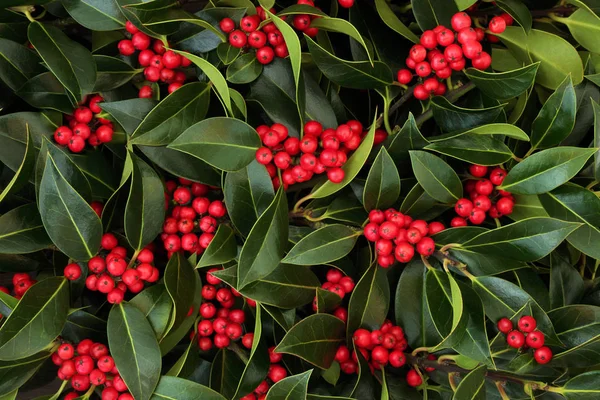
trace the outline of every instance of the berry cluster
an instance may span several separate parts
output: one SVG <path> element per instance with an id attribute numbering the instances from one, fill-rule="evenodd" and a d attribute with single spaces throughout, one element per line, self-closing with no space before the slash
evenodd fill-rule
<path id="1" fill-rule="evenodd" d="M 226 216 L 227 211 L 223 201 L 216 199 L 210 200 L 217 194 L 217 189 L 179 177 L 178 182 L 171 180 L 166 182 L 165 205 L 168 210 L 171 204 L 170 215 L 166 217 L 161 238 L 169 257 L 181 249 L 191 253 L 202 254 L 212 240 L 219 224 L 219 220 Z"/>
<path id="2" fill-rule="evenodd" d="M 225 348 L 229 346 L 231 341 L 235 341 L 241 338 L 243 334 L 243 329 L 242 325 L 245 321 L 245 312 L 241 309 L 234 309 L 235 298 L 241 296 L 238 292 L 227 287 L 211 273 L 220 269 L 214 268 L 207 271 L 206 276 L 207 284 L 202 287 L 201 293 L 203 301 L 198 312 L 202 318 L 197 325 L 198 342 L 199 348 L 203 351 L 207 351 L 211 349 L 213 345 L 217 348 Z"/>
<path id="3" fill-rule="evenodd" d="M 57 374 L 60 380 L 70 380 L 72 388 L 77 392 L 68 393 L 63 399 L 71 400 L 81 396 L 80 392 L 85 392 L 92 386 L 104 386 L 101 395 L 101 400 L 133 400 L 124 381 L 120 376 L 114 361 L 105 345 L 101 343 L 95 343 L 89 339 L 84 339 L 75 345 L 68 343 L 62 343 L 52 355 L 52 362 L 59 367 Z"/>
<path id="4" fill-rule="evenodd" d="M 247 15 L 241 19 L 239 29 L 236 29 L 235 21 L 230 18 L 225 18 L 220 21 L 219 26 L 222 31 L 228 34 L 229 43 L 236 48 L 255 49 L 258 62 L 265 65 L 271 63 L 275 56 L 285 58 L 289 53 L 282 34 L 276 27 L 274 23 L 270 22 L 260 28 L 261 21 L 267 20 L 267 16 L 261 7 L 256 7 L 256 15 Z M 272 9 L 269 11 L 273 12 L 276 10 Z"/>
<path id="5" fill-rule="evenodd" d="M 105 233 L 101 240 L 101 246 L 103 250 L 100 254 L 91 258 L 88 262 L 89 273 L 85 281 L 85 285 L 89 290 L 98 291 L 107 295 L 107 301 L 112 304 L 117 304 L 123 301 L 126 292 L 139 293 L 144 287 L 144 282 L 153 283 L 159 279 L 159 270 L 152 265 L 154 258 L 153 248 L 152 244 L 141 250 L 132 264 L 128 260 L 126 248 L 118 245 L 118 241 L 115 235 L 111 233 Z M 64 270 L 65 277 L 70 280 L 78 280 L 82 274 L 81 267 L 76 263 L 71 263 L 66 266 Z"/>
<path id="6" fill-rule="evenodd" d="M 243 397 L 239 400 L 262 400 L 266 399 L 266 395 L 271 385 L 274 384 L 287 377 L 287 370 L 281 364 L 282 358 L 282 354 L 274 351 L 275 347 L 273 346 L 268 349 L 270 361 L 270 365 L 267 377 L 268 379 L 261 382 L 254 390 L 254 392 Z M 249 349 L 252 347 L 253 334 L 248 334 L 243 337 L 244 346 Z"/>
<path id="7" fill-rule="evenodd" d="M 38 281 L 32 279 L 27 273 L 15 273 L 12 278 L 13 287 L 14 291 L 14 297 L 20 300 L 25 293 L 31 286 Z M 4 286 L 0 286 L 0 291 L 6 294 L 11 295 L 10 290 Z M 0 319 L 2 319 L 4 315 L 0 314 Z"/>
<path id="8" fill-rule="evenodd" d="M 387 365 L 398 368 L 403 366 L 406 362 L 404 351 L 407 347 L 407 342 L 402 328 L 394 325 L 387 319 L 379 329 L 371 331 L 361 328 L 356 330 L 353 335 L 353 339 L 355 347 L 355 351 L 351 354 L 349 348 L 341 344 L 336 353 L 335 360 L 339 362 L 342 371 L 347 374 L 352 374 L 356 373 L 358 366 L 358 361 L 356 351 L 359 351 L 365 360 L 368 361 L 371 368 L 371 372 Z"/>
<path id="9" fill-rule="evenodd" d="M 487 214 L 492 218 L 498 218 L 504 215 L 510 215 L 513 211 L 514 203 L 514 199 L 511 193 L 501 190 L 496 189 L 497 186 L 501 185 L 507 174 L 505 170 L 499 167 L 494 168 L 488 173 L 488 167 L 474 164 L 469 167 L 470 174 L 476 178 L 484 178 L 479 180 L 470 180 L 466 182 L 465 189 L 471 199 L 463 198 L 459 199 L 455 205 L 455 210 L 459 217 L 456 217 L 451 220 L 451 227 L 467 226 L 467 220 L 476 225 L 481 225 L 485 220 Z"/>
<path id="10" fill-rule="evenodd" d="M 340 183 L 344 179 L 345 173 L 341 167 L 346 163 L 349 153 L 357 149 L 366 134 L 361 123 L 355 120 L 351 120 L 335 129 L 330 128 L 326 129 L 317 121 L 309 121 L 304 126 L 304 135 L 302 139 L 294 137 L 288 137 L 288 130 L 284 125 L 277 123 L 270 126 L 262 125 L 256 129 L 264 145 L 256 151 L 256 158 L 258 162 L 266 166 L 275 188 L 279 187 L 282 181 L 285 189 L 294 184 L 310 180 L 313 176 L 325 173 L 331 182 Z M 375 136 L 375 144 L 383 142 L 387 137 L 387 132 L 378 129 Z M 278 176 L 277 169 L 282 170 L 281 181 Z"/>
<path id="11" fill-rule="evenodd" d="M 392 208 L 385 211 L 373 210 L 369 213 L 369 222 L 364 229 L 364 234 L 367 240 L 375 243 L 375 248 L 378 255 L 377 259 L 380 266 L 387 268 L 394 264 L 395 260 L 402 263 L 407 263 L 411 261 L 416 251 L 423 256 L 430 256 L 435 250 L 435 243 L 431 236 L 445 229 L 444 225 L 439 222 L 428 223 L 423 220 L 413 220 L 410 216 L 405 215 Z"/>
<path id="12" fill-rule="evenodd" d="M 513 348 L 526 350 L 528 348 L 534 349 L 533 356 L 537 363 L 541 364 L 545 364 L 551 361 L 553 354 L 551 349 L 544 345 L 545 341 L 545 337 L 544 333 L 536 329 L 537 323 L 534 317 L 530 316 L 522 316 L 517 323 L 517 329 L 513 329 L 513 322 L 508 318 L 503 318 L 498 321 L 497 326 L 500 332 L 505 333 L 507 344 Z"/>
<path id="13" fill-rule="evenodd" d="M 326 282 L 322 284 L 321 288 L 337 294 L 343 299 L 347 295 L 351 294 L 355 286 L 354 280 L 350 277 L 346 276 L 341 272 L 333 267 L 326 273 Z M 333 315 L 346 323 L 348 316 L 347 308 L 340 305 L 333 310 Z M 317 297 L 315 297 L 313 301 L 313 311 L 318 312 L 317 301 Z"/>
<path id="14" fill-rule="evenodd" d="M 103 118 L 96 117 L 95 114 L 99 114 L 102 110 L 99 105 L 104 99 L 99 95 L 90 96 L 87 106 L 83 105 L 76 109 L 72 115 L 65 116 L 69 126 L 61 126 L 56 129 L 54 133 L 54 139 L 56 143 L 62 146 L 67 146 L 70 151 L 74 153 L 79 153 L 83 151 L 87 143 L 92 146 L 97 146 L 103 143 L 108 143 L 112 141 L 114 132 L 112 122 Z"/>
<path id="15" fill-rule="evenodd" d="M 464 12 L 458 12 L 451 19 L 452 30 L 441 25 L 431 30 L 427 30 L 421 35 L 420 42 L 412 47 L 406 60 L 407 69 L 399 69 L 397 77 L 399 83 L 405 85 L 411 82 L 413 78 L 413 72 L 424 81 L 415 86 L 413 94 L 418 100 L 426 100 L 432 95 L 443 95 L 447 89 L 446 85 L 439 81 L 450 77 L 454 71 L 460 71 L 464 69 L 469 58 L 473 67 L 482 70 L 487 69 L 491 64 L 492 60 L 490 55 L 484 51 L 481 42 L 485 36 L 484 29 L 471 27 L 472 21 L 470 16 Z"/>
<path id="16" fill-rule="evenodd" d="M 168 92 L 171 93 L 181 87 L 186 80 L 186 73 L 178 69 L 187 67 L 191 65 L 190 60 L 170 50 L 166 51 L 163 41 L 156 39 L 152 42 L 151 38 L 144 33 L 139 31 L 130 21 L 126 21 L 125 29 L 132 35 L 130 39 L 123 39 L 118 44 L 119 53 L 125 56 L 130 56 L 139 50 L 138 59 L 139 66 L 144 67 L 144 76 L 147 81 L 152 82 L 163 82 L 168 84 Z M 145 85 L 140 88 L 138 96 L 141 98 L 151 98 L 153 94 L 151 86 Z"/>

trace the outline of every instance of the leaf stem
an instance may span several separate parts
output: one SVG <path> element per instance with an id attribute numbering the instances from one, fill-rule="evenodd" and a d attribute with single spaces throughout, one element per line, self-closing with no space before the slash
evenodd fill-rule
<path id="1" fill-rule="evenodd" d="M 249 360 L 245 353 L 239 346 L 236 342 L 231 342 L 229 346 L 229 349 L 236 353 L 241 360 L 246 364 L 248 364 Z"/>
<path id="2" fill-rule="evenodd" d="M 298 200 L 293 209 L 291 211 L 295 213 L 300 212 L 301 206 L 304 202 L 312 198 L 310 193 L 308 195 Z"/>
<path id="3" fill-rule="evenodd" d="M 596 180 L 593 181 L 589 184 L 586 186 L 586 189 L 590 190 L 599 183 L 600 183 L 600 181 Z"/>
<path id="4" fill-rule="evenodd" d="M 457 387 L 455 379 L 459 374 L 456 372 L 452 372 L 448 374 L 448 381 L 451 388 L 453 392 L 455 392 L 457 391 Z"/>
<path id="5" fill-rule="evenodd" d="M 498 381 L 496 381 L 495 384 L 500 395 L 502 399 L 503 400 L 510 400 L 505 390 L 504 389 L 504 382 Z"/>
<path id="6" fill-rule="evenodd" d="M 127 267 L 127 269 L 128 269 L 132 268 L 134 264 L 137 259 L 138 256 L 141 251 L 142 250 L 136 250 L 133 255 Z"/>
<path id="7" fill-rule="evenodd" d="M 91 385 L 87 392 L 81 397 L 84 399 L 89 399 L 92 394 L 93 394 L 96 387 L 95 385 Z"/>

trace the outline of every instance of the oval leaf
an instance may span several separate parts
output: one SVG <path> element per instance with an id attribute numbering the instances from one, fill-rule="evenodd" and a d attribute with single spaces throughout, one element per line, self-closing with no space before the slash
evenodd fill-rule
<path id="1" fill-rule="evenodd" d="M 209 400 L 227 400 L 222 395 L 212 389 L 189 380 L 171 376 L 162 376 L 159 381 L 150 399 L 153 400 L 158 400 L 174 398 L 181 400 L 194 400 L 198 399 Z"/>
<path id="2" fill-rule="evenodd" d="M 471 163 L 480 165 L 493 166 L 504 163 L 512 158 L 513 154 L 503 141 L 493 137 L 480 135 L 466 134 L 440 141 L 437 141 L 425 147 L 426 150 L 430 150 Z"/>
<path id="3" fill-rule="evenodd" d="M 254 81 L 260 76 L 263 70 L 263 65 L 259 63 L 254 53 L 247 53 L 239 57 L 228 66 L 226 73 L 227 80 L 232 83 L 237 84 L 246 84 Z"/>
<path id="4" fill-rule="evenodd" d="M 308 382 L 313 371 L 312 369 L 297 375 L 293 375 L 285 378 L 279 381 L 272 386 L 267 393 L 266 400 L 277 400 L 281 399 L 290 400 L 305 400 L 307 396 Z"/>
<path id="5" fill-rule="evenodd" d="M 174 306 L 173 311 L 167 332 L 180 326 L 181 322 L 188 316 L 188 312 L 192 304 L 196 290 L 200 290 L 196 285 L 195 274 L 193 268 L 181 252 L 172 255 L 165 269 L 164 276 L 164 283 L 167 291 L 172 300 Z"/>
<path id="6" fill-rule="evenodd" d="M 12 210 L 0 216 L 0 253 L 9 254 L 21 254 L 34 252 L 46 248 L 52 244 L 52 243 L 45 230 L 37 208 L 36 204 L 32 203 L 12 209 Z"/>
<path id="7" fill-rule="evenodd" d="M 435 199 L 441 202 L 454 204 L 458 199 L 462 197 L 463 190 L 461 181 L 452 168 L 444 161 L 440 158 L 434 155 L 424 151 L 416 151 L 414 150 L 409 152 L 413 171 L 419 183 L 428 194 Z"/>
<path id="8" fill-rule="evenodd" d="M 288 253 L 282 262 L 288 264 L 312 266 L 313 265 L 326 264 L 339 259 L 347 255 L 353 248 L 361 232 L 341 224 L 332 224 L 319 229 L 302 238 Z"/>
<path id="9" fill-rule="evenodd" d="M 372 165 L 367 178 L 363 195 L 363 203 L 366 211 L 370 211 L 374 209 L 385 209 L 393 205 L 397 201 L 400 194 L 401 183 L 399 174 L 393 160 L 384 147 L 382 147 Z"/>
<path id="10" fill-rule="evenodd" d="M 347 334 L 347 338 L 351 338 L 355 330 L 362 327 L 373 330 L 379 328 L 385 319 L 389 308 L 390 298 L 390 290 L 386 270 L 374 264 L 366 271 L 357 284 L 352 293 L 348 306 Z"/>
<path id="11" fill-rule="evenodd" d="M 537 62 L 518 69 L 504 72 L 495 73 L 485 72 L 471 67 L 466 70 L 465 74 L 483 93 L 492 98 L 500 100 L 508 100 L 518 96 L 526 91 L 534 83 L 537 72 L 541 62 Z"/>
<path id="12" fill-rule="evenodd" d="M 234 259 L 237 255 L 237 245 L 234 232 L 228 225 L 220 224 L 211 242 L 202 255 L 196 267 L 196 268 L 200 268 L 214 265 L 223 264 Z"/>

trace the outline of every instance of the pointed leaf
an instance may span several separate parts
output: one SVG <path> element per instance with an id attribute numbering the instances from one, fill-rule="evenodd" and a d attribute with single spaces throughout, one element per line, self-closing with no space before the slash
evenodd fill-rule
<path id="1" fill-rule="evenodd" d="M 414 15 L 420 28 L 424 31 L 425 30 L 432 29 L 439 25 L 451 26 L 450 20 L 453 15 L 459 11 L 454 1 L 436 0 L 430 0 L 425 2 L 417 0 L 411 0 Z"/>
<path id="2" fill-rule="evenodd" d="M 145 289 L 128 302 L 142 312 L 150 324 L 158 340 L 166 334 L 170 319 L 171 312 L 173 308 L 173 302 L 166 289 L 164 284 L 158 284 Z"/>
<path id="3" fill-rule="evenodd" d="M 112 90 L 120 87 L 127 83 L 136 75 L 140 72 L 125 62 L 118 58 L 99 55 L 94 55 L 93 57 L 97 67 L 97 72 L 96 81 L 94 87 L 94 92 L 103 92 Z"/>
<path id="4" fill-rule="evenodd" d="M 559 365 L 570 368 L 583 368 L 590 367 L 596 364 L 596 355 L 600 348 L 600 336 L 599 332 L 600 324 L 600 308 L 592 305 L 573 305 L 562 307 L 552 311 L 548 314 L 554 325 L 559 338 L 563 342 L 565 347 L 555 354 L 553 361 Z"/>
<path id="5" fill-rule="evenodd" d="M 473 109 L 460 107 L 453 104 L 445 97 L 441 96 L 436 96 L 432 98 L 431 103 L 434 118 L 442 130 L 446 132 L 450 132 L 474 128 L 478 126 L 494 122 L 503 110 L 504 105 L 502 104 L 486 108 Z"/>
<path id="6" fill-rule="evenodd" d="M 181 400 L 192 400 L 196 399 L 211 400 L 225 400 L 227 399 L 217 392 L 207 387 L 186 379 L 170 376 L 162 376 L 159 381 L 150 399 L 153 400 L 158 400 L 175 398 Z"/>
<path id="7" fill-rule="evenodd" d="M 369 211 L 375 209 L 385 209 L 395 204 L 400 194 L 400 177 L 393 160 L 384 147 L 382 147 L 372 165 L 368 175 L 363 194 L 363 203 L 366 210 Z"/>
<path id="8" fill-rule="evenodd" d="M 537 62 L 518 69 L 504 72 L 494 73 L 487 72 L 472 68 L 468 68 L 465 74 L 481 91 L 492 98 L 499 100 L 508 100 L 518 96 L 526 91 L 534 83 L 536 74 L 541 63 Z"/>
<path id="9" fill-rule="evenodd" d="M 486 394 L 485 381 L 487 367 L 481 365 L 480 367 L 468 373 L 458 386 L 453 396 L 453 400 L 464 400 L 468 399 L 473 400 L 486 400 Z"/>
<path id="10" fill-rule="evenodd" d="M 530 31 L 532 27 L 532 17 L 527 6 L 520 0 L 498 0 L 496 4 L 503 10 L 511 16 L 524 29 L 526 33 Z"/>
<path id="11" fill-rule="evenodd" d="M 414 150 L 409 152 L 410 154 L 413 171 L 419 183 L 430 196 L 439 201 L 445 203 L 455 203 L 458 199 L 462 197 L 463 190 L 461 181 L 452 168 L 444 161 L 440 158 L 424 151 L 418 151 Z"/>
<path id="12" fill-rule="evenodd" d="M 31 78 L 22 86 L 15 93 L 33 107 L 54 110 L 68 114 L 72 113 L 73 105 L 64 87 L 51 72 L 45 72 Z"/>
<path id="13" fill-rule="evenodd" d="M 33 172 L 35 165 L 35 152 L 33 140 L 27 126 L 27 139 L 24 157 L 18 169 L 12 179 L 6 185 L 0 194 L 0 202 L 5 199 L 8 195 L 16 193 L 27 184 Z"/>
<path id="14" fill-rule="evenodd" d="M 600 52 L 600 46 L 598 43 L 597 38 L 600 33 L 600 17 L 586 7 L 582 7 L 578 9 L 567 18 L 556 18 L 560 22 L 566 24 L 574 39 L 583 47 L 591 52 L 596 53 Z"/>
<path id="15" fill-rule="evenodd" d="M 584 291 L 584 282 L 581 276 L 575 268 L 557 252 L 550 253 L 550 282 L 549 286 L 550 296 L 550 302 L 551 310 L 579 302 Z"/>
<path id="16" fill-rule="evenodd" d="M 386 318 L 390 302 L 390 289 L 386 269 L 380 267 L 374 263 L 363 275 L 352 292 L 348 307 L 347 332 L 347 338 L 351 338 L 355 330 L 362 327 L 373 330 L 379 328 Z"/>
<path id="17" fill-rule="evenodd" d="M 16 91 L 24 85 L 30 79 L 44 71 L 40 64 L 40 60 L 36 53 L 25 46 L 13 41 L 4 38 L 0 38 L 0 78 L 11 90 Z"/>
<path id="18" fill-rule="evenodd" d="M 237 389 L 237 384 L 244 368 L 244 362 L 232 351 L 226 348 L 224 348 L 218 352 L 213 361 L 210 374 L 210 387 L 214 390 L 220 393 L 228 399 L 232 399 Z"/>
<path id="19" fill-rule="evenodd" d="M 0 361 L 0 394 L 5 394 L 17 389 L 24 385 L 40 368 L 51 355 L 49 352 L 44 351 L 26 358 L 10 361 Z"/>
<path id="20" fill-rule="evenodd" d="M 513 155 L 510 149 L 505 145 L 503 141 L 493 137 L 474 134 L 467 134 L 435 142 L 425 147 L 426 150 L 430 150 L 464 161 L 475 164 L 492 166 L 504 163 L 511 159 Z"/>
<path id="21" fill-rule="evenodd" d="M 300 374 L 287 377 L 279 381 L 272 386 L 267 393 L 266 400 L 277 400 L 281 399 L 290 400 L 305 400 L 307 396 L 308 382 L 313 371 L 312 369 Z"/>
<path id="22" fill-rule="evenodd" d="M 80 24 L 93 31 L 108 31 L 122 29 L 126 21 L 117 1 L 101 1 L 99 2 L 91 0 L 62 0 L 62 4 L 70 15 Z"/>
<path id="23" fill-rule="evenodd" d="M 353 248 L 361 232 L 341 224 L 332 224 L 319 229 L 306 236 L 297 243 L 288 253 L 282 261 L 284 263 L 298 265 L 305 265 L 309 266 L 313 265 L 326 264 L 339 259 L 348 254 Z"/>
<path id="24" fill-rule="evenodd" d="M 234 232 L 229 226 L 221 224 L 216 231 L 215 235 L 198 262 L 195 268 L 200 268 L 214 265 L 223 264 L 234 259 L 237 255 L 237 245 Z"/>
<path id="25" fill-rule="evenodd" d="M 410 111 L 408 117 L 400 131 L 391 137 L 391 141 L 387 147 L 389 153 L 399 170 L 408 165 L 410 150 L 420 150 L 429 144 L 429 141 L 423 137 L 416 124 L 413 114 Z"/>
<path id="26" fill-rule="evenodd" d="M 21 254 L 34 252 L 46 248 L 52 244 L 52 243 L 45 230 L 36 204 L 32 203 L 15 208 L 8 212 L 0 216 L 0 253 L 9 254 Z"/>
<path id="27" fill-rule="evenodd" d="M 385 0 L 375 0 L 375 5 L 378 13 L 383 22 L 390 28 L 407 39 L 415 43 L 419 43 L 419 38 L 404 24 L 398 18 L 391 9 Z"/>
<path id="28" fill-rule="evenodd" d="M 227 80 L 234 84 L 245 84 L 250 83 L 257 79 L 261 74 L 263 70 L 263 65 L 257 61 L 256 54 L 246 53 L 239 57 L 228 66 L 226 73 Z"/>
<path id="29" fill-rule="evenodd" d="M 100 107 L 109 114 L 122 126 L 126 133 L 131 134 L 135 131 L 150 111 L 154 109 L 157 102 L 151 99 L 139 98 L 126 100 L 100 103 Z"/>
<path id="30" fill-rule="evenodd" d="M 174 306 L 167 332 L 177 328 L 188 315 L 189 310 L 193 303 L 195 291 L 200 289 L 196 288 L 195 274 L 193 268 L 180 251 L 172 255 L 165 269 L 164 276 L 164 283 L 167 291 L 172 300 Z"/>

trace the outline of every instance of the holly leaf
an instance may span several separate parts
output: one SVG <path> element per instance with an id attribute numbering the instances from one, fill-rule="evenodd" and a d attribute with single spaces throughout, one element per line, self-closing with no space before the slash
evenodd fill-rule
<path id="1" fill-rule="evenodd" d="M 467 374 L 457 387 L 453 397 L 454 400 L 466 399 L 477 400 L 486 400 L 486 395 L 485 380 L 487 369 L 485 366 L 480 366 Z"/>
<path id="2" fill-rule="evenodd" d="M 374 330 L 379 328 L 385 319 L 389 308 L 390 300 L 390 291 L 386 270 L 373 264 L 363 275 L 352 292 L 348 306 L 348 311 L 347 330 L 346 337 L 350 340 L 355 330 L 362 327 Z"/>
<path id="3" fill-rule="evenodd" d="M 584 292 L 584 283 L 583 279 L 577 270 L 556 251 L 550 254 L 550 282 L 549 286 L 550 296 L 549 295 L 551 310 L 579 302 Z"/>
<path id="4" fill-rule="evenodd" d="M 553 362 L 559 365 L 570 368 L 586 368 L 596 364 L 594 355 L 600 350 L 600 336 L 599 332 L 600 324 L 600 308 L 590 305 L 570 305 L 564 307 L 558 308 L 548 313 L 549 316 L 556 330 L 558 337 L 564 345 L 564 348 L 554 354 Z"/>
<path id="5" fill-rule="evenodd" d="M 18 389 L 22 386 L 35 375 L 44 363 L 52 354 L 46 351 L 42 351 L 29 357 L 10 361 L 0 361 L 0 394 L 5 395 Z"/>
<path id="6" fill-rule="evenodd" d="M 194 269 L 180 251 L 172 255 L 165 269 L 164 276 L 164 281 L 165 287 L 173 303 L 173 311 L 171 315 L 169 326 L 166 332 L 176 329 L 188 315 L 189 310 L 192 305 L 194 299 L 194 295 L 197 289 L 196 285 Z"/>
<path id="7" fill-rule="evenodd" d="M 226 398 L 212 389 L 189 380 L 171 376 L 162 376 L 159 381 L 150 399 L 153 400 L 159 400 L 167 398 L 176 398 L 180 400 L 192 400 L 200 398 L 208 400 L 226 400 Z"/>
<path id="8" fill-rule="evenodd" d="M 501 104 L 486 108 L 479 108 L 475 109 L 459 107 L 451 103 L 446 97 L 440 96 L 436 96 L 431 99 L 431 106 L 435 120 L 442 130 L 446 132 L 451 132 L 470 129 L 482 125 L 491 123 L 497 120 L 505 105 Z"/>
<path id="9" fill-rule="evenodd" d="M 0 78 L 11 90 L 16 91 L 26 84 L 28 80 L 43 72 L 44 68 L 40 64 L 40 59 L 35 52 L 24 46 L 16 42 L 0 37 Z"/>
<path id="10" fill-rule="evenodd" d="M 362 232 L 340 224 L 332 224 L 319 229 L 309 234 L 300 240 L 288 253 L 281 263 L 312 266 L 313 265 L 326 264 L 339 259 L 347 255 L 353 249 L 358 238 Z"/>
<path id="11" fill-rule="evenodd" d="M 409 112 L 407 119 L 399 132 L 389 138 L 389 142 L 386 146 L 390 155 L 394 161 L 399 170 L 403 169 L 407 164 L 410 150 L 420 150 L 429 144 L 429 141 L 423 137 L 417 125 L 412 112 Z"/>
<path id="12" fill-rule="evenodd" d="M 458 199 L 462 197 L 463 190 L 461 181 L 452 168 L 444 161 L 440 158 L 427 152 L 413 150 L 409 152 L 411 160 L 413 171 L 419 183 L 428 195 L 437 200 L 444 203 L 455 203 Z"/>
<path id="13" fill-rule="evenodd" d="M 234 232 L 229 226 L 220 224 L 211 242 L 202 255 L 195 268 L 200 268 L 214 265 L 223 264 L 232 260 L 237 256 L 237 245 Z"/>
<path id="14" fill-rule="evenodd" d="M 17 192 L 27 184 L 33 172 L 35 165 L 35 152 L 33 140 L 27 126 L 27 139 L 24 157 L 19 167 L 15 172 L 15 174 L 12 178 L 6 185 L 0 194 L 0 203 L 8 196 Z"/>
<path id="15" fill-rule="evenodd" d="M 494 137 L 474 134 L 466 134 L 431 143 L 424 148 L 433 151 L 464 161 L 475 164 L 491 166 L 502 164 L 510 159 L 514 156 L 509 147 L 504 144 L 503 140 Z"/>
<path id="16" fill-rule="evenodd" d="M 450 20 L 453 15 L 459 11 L 454 1 L 435 0 L 424 2 L 416 0 L 411 0 L 414 15 L 420 28 L 424 31 L 430 29 L 434 29 L 437 25 L 451 26 Z"/>
<path id="17" fill-rule="evenodd" d="M 499 100 L 508 100 L 518 96 L 527 91 L 533 85 L 540 63 L 536 62 L 517 69 L 508 71 L 495 73 L 483 71 L 473 68 L 467 68 L 465 74 L 481 91 L 491 98 Z"/>
<path id="18" fill-rule="evenodd" d="M 45 230 L 36 204 L 32 203 L 15 208 L 0 216 L 0 253 L 9 254 L 21 254 L 34 252 L 49 247 L 52 243 Z"/>
<path id="19" fill-rule="evenodd" d="M 210 377 L 210 387 L 214 390 L 222 394 L 227 399 L 232 399 L 237 389 L 237 384 L 245 366 L 243 361 L 231 350 L 224 348 L 219 351 L 214 358 L 211 366 Z"/>
<path id="20" fill-rule="evenodd" d="M 367 178 L 363 195 L 363 203 L 366 211 L 370 211 L 374 209 L 385 209 L 395 204 L 400 194 L 400 176 L 392 158 L 386 150 L 385 147 L 381 147 L 379 152 L 372 165 Z"/>
<path id="21" fill-rule="evenodd" d="M 297 375 L 289 376 L 275 383 L 269 390 L 266 397 L 266 400 L 276 400 L 280 399 L 293 400 L 301 400 L 306 399 L 309 379 L 313 371 L 312 369 Z"/>
<path id="22" fill-rule="evenodd" d="M 158 284 L 145 289 L 128 302 L 142 312 L 150 324 L 157 338 L 160 339 L 166 334 L 170 319 L 171 312 L 173 308 L 173 302 L 169 294 L 166 289 L 164 284 Z"/>

